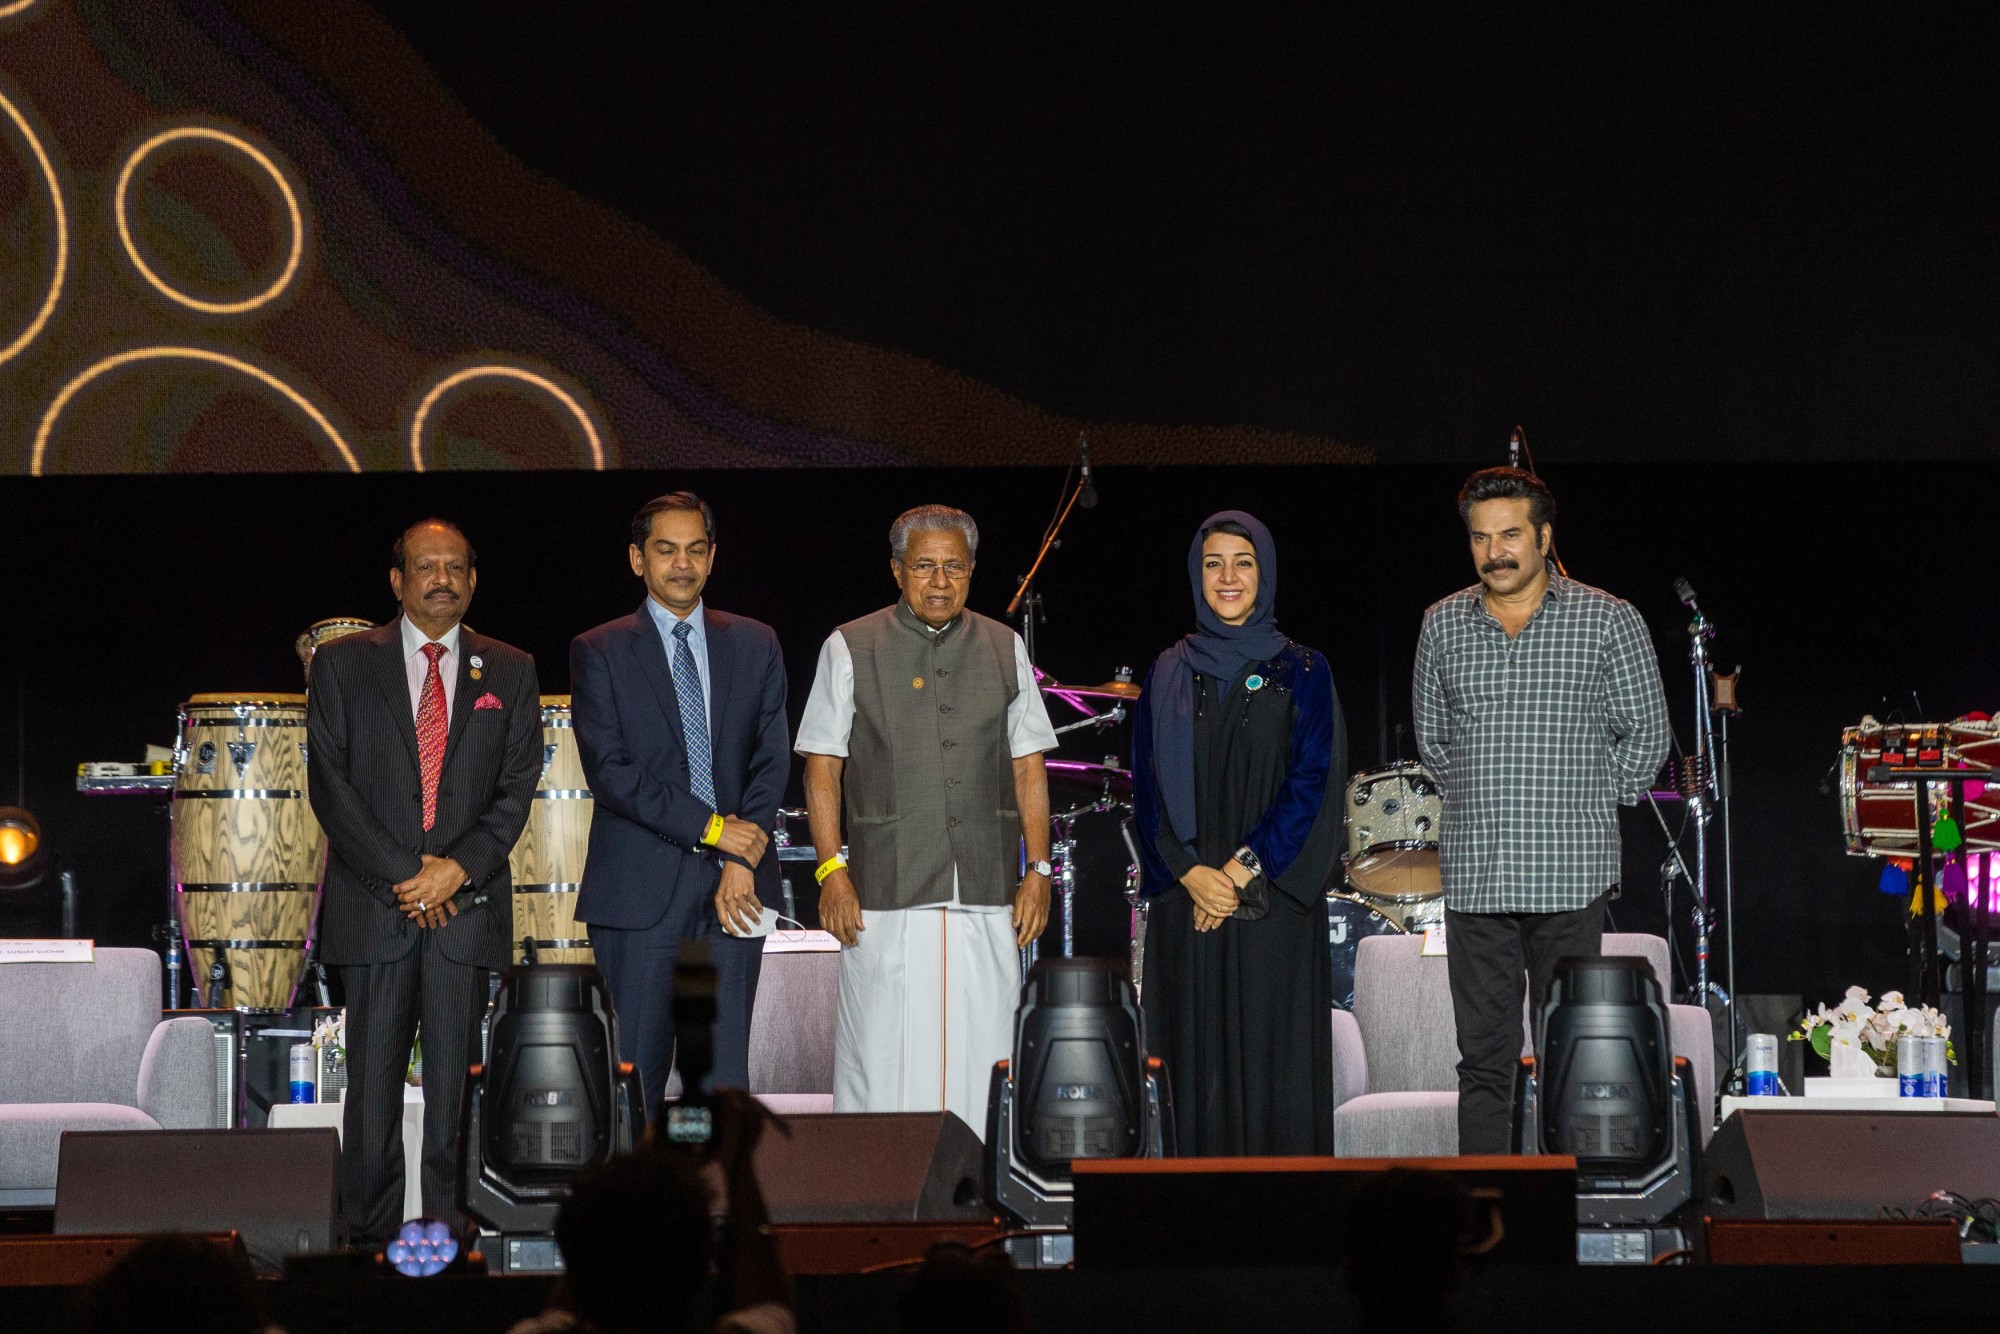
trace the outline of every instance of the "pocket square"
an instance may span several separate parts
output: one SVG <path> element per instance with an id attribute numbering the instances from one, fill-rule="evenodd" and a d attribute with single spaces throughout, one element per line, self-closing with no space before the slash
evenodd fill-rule
<path id="1" fill-rule="evenodd" d="M 505 708 L 502 700 L 492 692 L 488 692 L 479 696 L 474 705 L 475 710 L 493 709 L 497 710 Z"/>

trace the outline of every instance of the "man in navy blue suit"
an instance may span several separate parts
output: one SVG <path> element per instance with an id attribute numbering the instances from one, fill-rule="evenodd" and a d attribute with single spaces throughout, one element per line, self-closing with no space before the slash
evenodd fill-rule
<path id="1" fill-rule="evenodd" d="M 578 906 L 618 1013 L 621 1057 L 638 1065 L 650 1115 L 663 1097 L 673 1059 L 672 980 L 681 940 L 709 936 L 718 985 L 712 1086 L 748 1087 L 749 1030 L 764 940 L 739 937 L 758 926 L 764 904 L 781 904 L 781 865 L 766 849 L 788 777 L 787 680 L 777 635 L 767 624 L 706 607 L 701 596 L 715 556 L 714 516 L 708 505 L 685 490 L 651 500 L 632 520 L 629 560 L 649 595 L 637 613 L 594 628 L 572 641 L 571 668 L 575 736 L 595 807 Z"/>

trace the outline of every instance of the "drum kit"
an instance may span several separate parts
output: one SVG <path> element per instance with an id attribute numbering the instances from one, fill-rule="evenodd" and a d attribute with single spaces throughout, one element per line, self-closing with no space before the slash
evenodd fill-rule
<path id="1" fill-rule="evenodd" d="M 1341 878 L 1327 893 L 1335 1005 L 1352 1008 L 1354 959 L 1360 940 L 1374 935 L 1418 934 L 1443 925 L 1444 902 L 1438 854 L 1443 794 L 1433 775 L 1417 762 L 1403 762 L 1353 775 L 1345 792 L 1346 845 Z M 1105 953 L 1103 908 L 1115 902 L 1113 880 L 1121 882 L 1127 912 L 1118 932 L 1128 942 L 1134 987 L 1143 987 L 1145 927 L 1149 903 L 1139 895 L 1139 857 L 1131 818 L 1132 775 L 1114 755 L 1099 763 L 1052 759 L 1046 762 L 1053 800 L 1054 940 L 1062 955 Z M 1124 668 L 1111 683 L 1083 688 L 1042 680 L 1043 695 L 1065 702 L 1084 717 L 1055 730 L 1059 732 L 1122 721 L 1141 691 Z M 1122 862 L 1106 859 L 1122 851 Z"/>
<path id="2" fill-rule="evenodd" d="M 1346 851 L 1343 857 L 1346 884 L 1329 889 L 1329 943 L 1333 959 L 1335 1005 L 1352 1009 L 1355 956 L 1361 940 L 1369 936 L 1420 933 L 1443 926 L 1444 902 L 1438 855 L 1443 796 L 1435 777 L 1418 762 L 1404 762 L 1355 774 L 1349 781 L 1345 799 Z"/>

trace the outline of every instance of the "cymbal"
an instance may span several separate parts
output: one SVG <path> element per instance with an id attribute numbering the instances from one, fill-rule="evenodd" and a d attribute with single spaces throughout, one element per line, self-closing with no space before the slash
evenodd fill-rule
<path id="1" fill-rule="evenodd" d="M 1052 681 L 1043 681 L 1039 688 L 1046 693 L 1097 699 L 1137 700 L 1142 694 L 1141 688 L 1137 683 L 1115 681 L 1093 686 L 1062 685 Z"/>

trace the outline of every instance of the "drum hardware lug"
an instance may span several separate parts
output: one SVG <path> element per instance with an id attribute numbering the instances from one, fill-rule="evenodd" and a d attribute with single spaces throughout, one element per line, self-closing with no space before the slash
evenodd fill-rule
<path id="1" fill-rule="evenodd" d="M 544 761 L 538 777 L 538 783 L 547 776 L 557 752 L 559 746 L 555 743 L 545 743 L 543 747 L 544 755 Z"/>
<path id="2" fill-rule="evenodd" d="M 257 747 L 256 741 L 238 740 L 226 743 L 236 769 L 239 778 L 247 778 L 249 768 Z"/>

